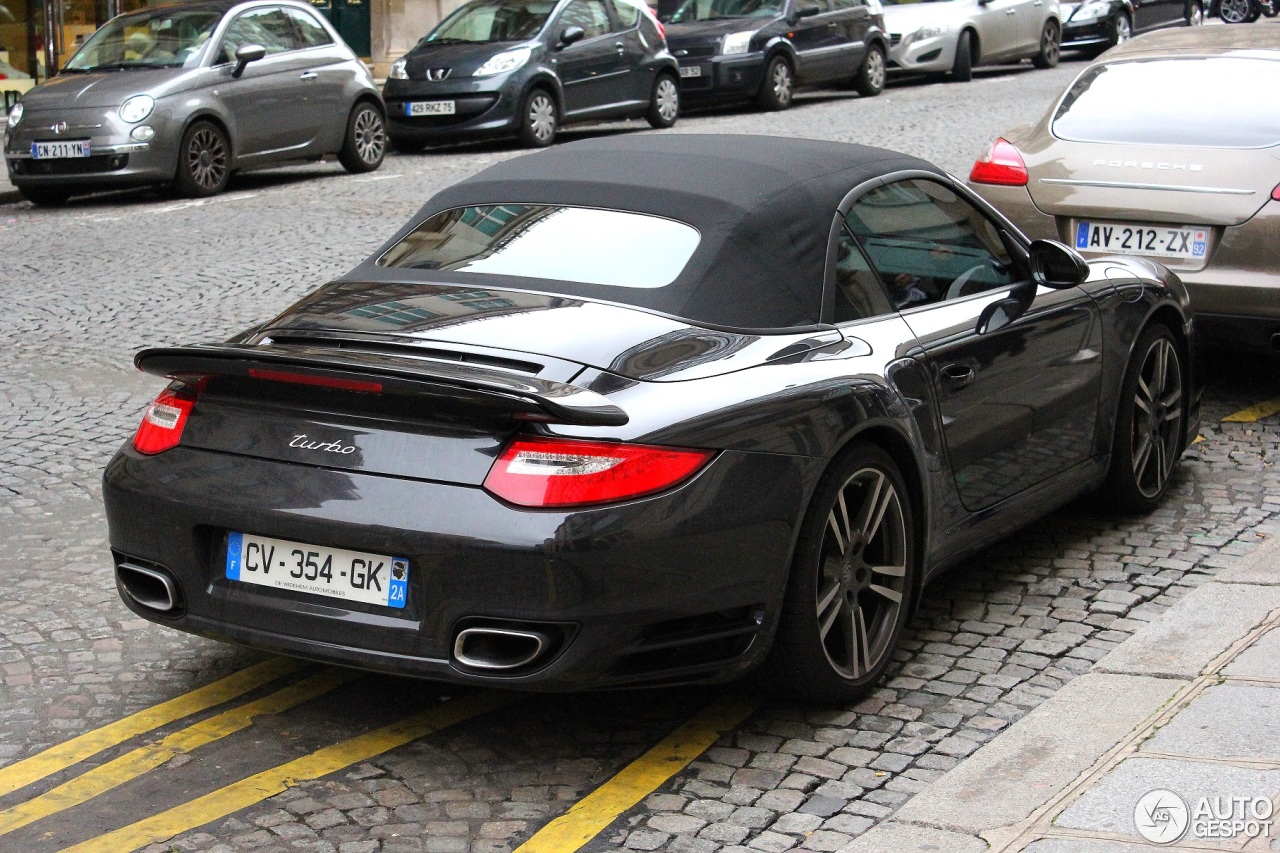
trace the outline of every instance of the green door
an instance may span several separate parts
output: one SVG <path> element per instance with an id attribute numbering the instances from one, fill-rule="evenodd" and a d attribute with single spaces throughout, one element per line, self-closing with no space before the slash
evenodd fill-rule
<path id="1" fill-rule="evenodd" d="M 358 56 L 366 58 L 371 57 L 370 28 L 370 15 L 368 0 L 312 0 L 313 7 L 326 17 L 334 26 L 342 37 Z"/>

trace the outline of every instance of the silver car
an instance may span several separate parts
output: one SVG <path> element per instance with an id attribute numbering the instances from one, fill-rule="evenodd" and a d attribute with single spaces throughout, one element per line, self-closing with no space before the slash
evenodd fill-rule
<path id="1" fill-rule="evenodd" d="M 57 76 L 28 92 L 9 114 L 3 147 L 10 182 L 28 199 L 38 204 L 60 204 L 73 194 L 135 185 L 170 184 L 181 195 L 200 197 L 220 193 L 234 171 L 335 154 L 349 172 L 367 172 L 380 167 L 385 150 L 385 108 L 371 75 L 331 26 L 304 3 L 287 0 L 232 2 L 213 1 L 148 9 L 114 18 L 90 37 Z"/>
<path id="2" fill-rule="evenodd" d="M 884 0 L 885 25 L 890 35 L 890 69 L 949 73 L 955 81 L 969 81 L 976 65 L 1014 62 L 1029 58 L 1037 68 L 1049 68 L 1058 64 L 1061 50 L 1061 20 L 1058 0 Z"/>

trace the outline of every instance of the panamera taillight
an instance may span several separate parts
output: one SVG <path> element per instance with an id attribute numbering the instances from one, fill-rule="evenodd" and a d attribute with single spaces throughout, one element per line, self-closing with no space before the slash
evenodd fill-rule
<path id="1" fill-rule="evenodd" d="M 712 451 L 646 445 L 526 436 L 511 441 L 489 471 L 483 486 L 491 493 L 513 504 L 528 507 L 562 507 L 616 502 L 659 492 L 679 484 L 697 472 L 713 455 Z"/>
<path id="2" fill-rule="evenodd" d="M 974 183 L 1011 186 L 1027 186 L 1029 175 L 1021 154 L 1013 144 L 1002 138 L 997 138 L 974 164 L 968 179 Z"/>
<path id="3" fill-rule="evenodd" d="M 195 404 L 195 396 L 167 389 L 158 395 L 148 408 L 133 438 L 133 446 L 140 453 L 154 455 L 177 446 L 189 415 Z"/>
<path id="4" fill-rule="evenodd" d="M 1278 184 L 1273 190 L 1271 194 L 1271 199 L 1274 200 L 1280 201 L 1280 184 Z"/>

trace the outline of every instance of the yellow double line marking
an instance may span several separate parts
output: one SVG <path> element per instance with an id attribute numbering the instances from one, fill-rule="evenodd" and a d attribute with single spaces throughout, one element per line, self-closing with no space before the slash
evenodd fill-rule
<path id="1" fill-rule="evenodd" d="M 487 690 L 447 702 L 384 727 L 333 745 L 259 773 L 149 818 L 65 849 L 62 853 L 117 853 L 164 841 L 179 834 L 219 819 L 280 793 L 298 782 L 319 778 L 474 717 L 494 710 L 512 701 L 508 696 Z"/>
<path id="2" fill-rule="evenodd" d="M 0 796 L 6 795 L 72 766 L 102 751 L 180 719 L 229 701 L 301 668 L 301 663 L 285 658 L 274 658 L 240 671 L 203 687 L 139 712 L 50 748 L 36 755 L 0 769 Z"/>
<path id="3" fill-rule="evenodd" d="M 157 743 L 143 746 L 89 771 L 41 795 L 0 813 L 0 836 L 60 811 L 73 807 L 145 774 L 176 756 L 221 739 L 250 726 L 256 716 L 281 713 L 324 694 L 359 677 L 358 673 L 330 668 L 265 697 L 229 710 L 170 735 Z"/>
<path id="4" fill-rule="evenodd" d="M 758 707 L 760 701 L 739 696 L 728 696 L 713 702 L 648 751 L 517 848 L 515 853 L 570 853 L 579 849 L 625 812 L 666 782 L 716 742 L 722 734 L 735 728 Z"/>

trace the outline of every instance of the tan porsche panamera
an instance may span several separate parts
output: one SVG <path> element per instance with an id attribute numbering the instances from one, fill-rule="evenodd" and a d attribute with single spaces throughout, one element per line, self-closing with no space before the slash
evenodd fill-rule
<path id="1" fill-rule="evenodd" d="M 1014 130 L 995 140 L 973 167 L 968 184 L 1013 220 L 1028 236 L 1060 239 L 1087 256 L 1115 253 L 1150 257 L 1177 273 L 1187 286 L 1205 343 L 1235 349 L 1280 352 L 1280 93 L 1280 26 L 1173 29 L 1145 36 L 1110 51 L 1084 69 L 1036 125 Z"/>

